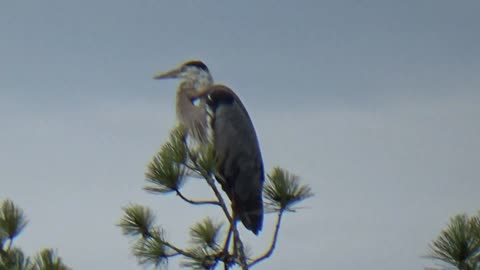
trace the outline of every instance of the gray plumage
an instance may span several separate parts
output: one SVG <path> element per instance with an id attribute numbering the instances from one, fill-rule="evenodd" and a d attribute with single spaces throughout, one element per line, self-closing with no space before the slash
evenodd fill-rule
<path id="1" fill-rule="evenodd" d="M 204 101 L 201 101 L 200 106 L 196 106 L 191 102 L 197 92 L 192 82 L 190 81 L 182 81 L 179 86 L 177 91 L 176 104 L 176 113 L 178 121 L 187 129 L 187 133 L 191 135 L 197 142 L 201 144 L 205 144 L 209 143 L 208 130 L 208 122 L 206 106 Z"/>
<path id="2" fill-rule="evenodd" d="M 213 113 L 211 124 L 213 131 L 213 139 L 216 156 L 220 162 L 217 168 L 217 178 L 230 199 L 232 203 L 232 208 L 235 214 L 242 222 L 246 228 L 257 234 L 261 230 L 263 222 L 263 213 L 262 190 L 264 179 L 264 174 L 263 163 L 259 145 L 254 127 L 248 113 L 239 98 L 232 90 L 225 86 L 221 85 L 214 85 L 204 90 L 210 94 L 207 103 Z"/>
<path id="3" fill-rule="evenodd" d="M 240 219 L 246 228 L 258 235 L 263 223 L 263 208 L 262 193 L 264 178 L 263 162 L 259 145 L 254 127 L 247 111 L 238 96 L 229 88 L 223 85 L 213 84 L 213 80 L 205 64 L 198 60 L 184 63 L 174 70 L 154 76 L 156 79 L 171 78 L 180 78 L 185 79 L 180 83 L 177 93 L 177 117 L 180 123 L 186 127 L 188 134 L 201 144 L 213 141 L 216 158 L 219 162 L 215 173 L 216 179 L 221 185 L 231 201 L 234 218 Z M 207 106 L 212 113 L 210 121 L 208 122 Z M 200 99 L 199 105 L 192 104 L 195 99 Z M 211 138 L 209 138 L 209 128 L 211 132 Z"/>

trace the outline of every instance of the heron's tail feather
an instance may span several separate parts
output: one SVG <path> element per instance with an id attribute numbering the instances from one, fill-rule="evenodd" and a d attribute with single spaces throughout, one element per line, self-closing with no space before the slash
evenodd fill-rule
<path id="1" fill-rule="evenodd" d="M 238 207 L 241 209 L 237 209 L 237 213 L 238 217 L 246 228 L 251 231 L 256 235 L 261 231 L 263 224 L 263 205 L 261 200 L 257 200 L 255 201 L 251 201 L 242 203 L 242 207 Z"/>

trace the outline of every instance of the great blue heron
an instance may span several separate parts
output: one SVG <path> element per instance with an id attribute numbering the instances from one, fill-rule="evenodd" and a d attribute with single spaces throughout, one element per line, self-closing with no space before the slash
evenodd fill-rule
<path id="1" fill-rule="evenodd" d="M 216 178 L 230 199 L 235 219 L 240 219 L 246 228 L 256 234 L 261 230 L 263 221 L 263 212 L 262 191 L 264 179 L 264 171 L 261 153 L 255 130 L 247 111 L 238 96 L 228 87 L 213 83 L 213 79 L 206 65 L 198 60 L 190 60 L 167 72 L 156 75 L 154 79 L 178 78 L 182 79 L 177 91 L 177 117 L 180 123 L 186 127 L 188 134 L 201 144 L 213 140 L 215 155 L 219 161 L 216 171 Z M 211 113 L 211 118 L 208 122 L 207 108 Z M 200 101 L 198 105 L 193 104 L 196 99 Z"/>

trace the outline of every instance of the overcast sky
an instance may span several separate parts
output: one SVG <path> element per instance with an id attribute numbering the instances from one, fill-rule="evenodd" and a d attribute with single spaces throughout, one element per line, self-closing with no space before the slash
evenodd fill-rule
<path id="1" fill-rule="evenodd" d="M 133 202 L 152 206 L 173 243 L 185 244 L 188 225 L 208 214 L 220 220 L 222 214 L 213 208 L 189 207 L 173 196 L 154 196 L 143 191 L 145 167 L 175 124 L 174 101 L 177 82 L 151 80 L 153 74 L 170 68 L 190 58 L 200 58 L 206 62 L 217 81 L 231 86 L 243 100 L 256 126 L 267 171 L 278 165 L 290 170 L 311 186 L 317 196 L 304 202 L 301 210 L 285 217 L 276 251 L 268 261 L 258 265 L 257 269 L 388 269 L 392 270 L 421 269 L 435 264 L 420 257 L 426 254 L 428 242 L 436 236 L 454 213 L 473 213 L 480 208 L 480 105 L 480 15 L 480 2 L 443 0 L 421 1 L 235 1 L 85 0 L 81 1 L 49 0 L 18 0 L 0 2 L 0 200 L 10 198 L 23 208 L 31 221 L 17 243 L 30 254 L 43 247 L 55 247 L 67 264 L 76 269 L 141 269 L 129 250 L 129 242 L 115 225 L 121 216 L 121 207 Z M 271 236 L 274 217 L 268 214 L 261 236 L 242 230 L 255 254 L 265 249 Z M 188 195 L 201 196 L 210 194 L 194 181 L 187 189 Z M 176 269 L 178 261 L 172 261 L 169 268 Z"/>

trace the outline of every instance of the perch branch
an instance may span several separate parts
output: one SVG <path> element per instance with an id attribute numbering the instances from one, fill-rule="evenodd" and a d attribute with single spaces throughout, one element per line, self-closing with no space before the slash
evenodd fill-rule
<path id="1" fill-rule="evenodd" d="M 200 201 L 192 200 L 186 197 L 178 190 L 176 190 L 176 194 L 183 200 L 193 205 L 215 205 L 219 206 L 219 202 L 215 201 Z"/>
<path id="2" fill-rule="evenodd" d="M 280 210 L 278 214 L 277 222 L 276 223 L 271 245 L 267 251 L 261 256 L 254 260 L 250 263 L 247 265 L 250 267 L 254 265 L 271 256 L 275 248 L 278 237 L 279 230 L 283 213 L 283 210 Z"/>

